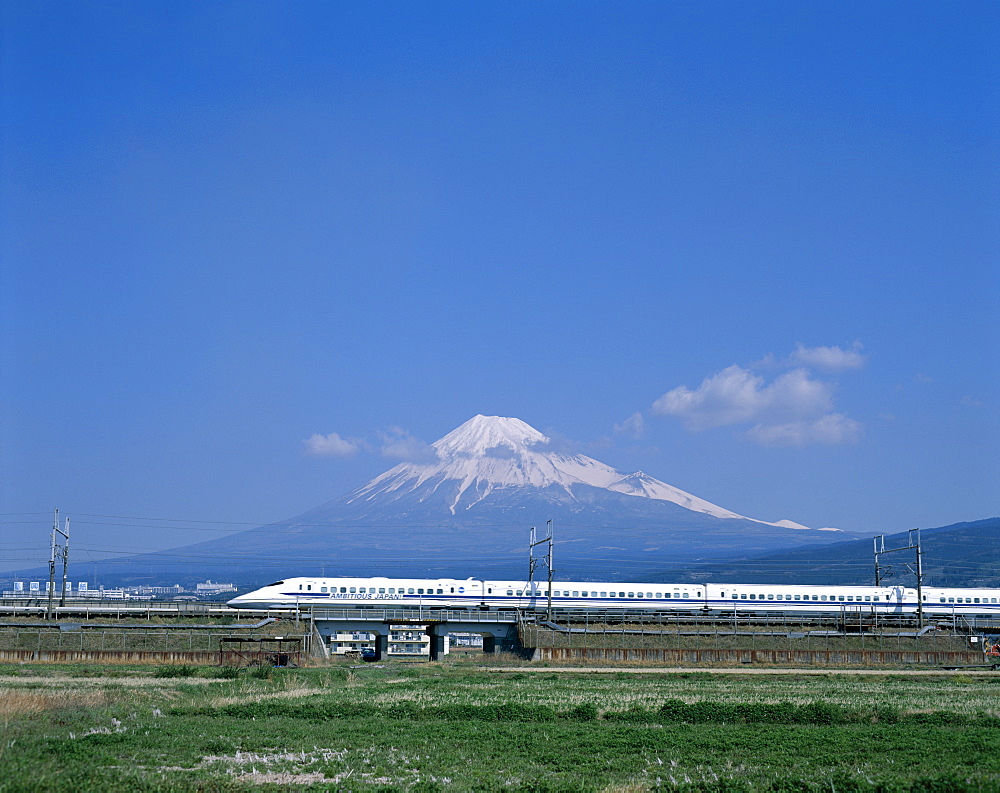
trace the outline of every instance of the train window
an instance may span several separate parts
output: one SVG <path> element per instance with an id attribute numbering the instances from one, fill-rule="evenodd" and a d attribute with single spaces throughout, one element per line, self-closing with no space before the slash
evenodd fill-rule
<path id="1" fill-rule="evenodd" d="M 299 584 L 299 590 L 301 591 L 303 589 L 303 585 L 301 584 Z"/>
<path id="2" fill-rule="evenodd" d="M 820 598 L 821 601 L 825 601 L 827 600 L 827 596 L 825 595 L 821 595 Z"/>
<path id="3" fill-rule="evenodd" d="M 492 594 L 492 588 L 488 588 L 487 592 L 488 594 Z M 454 588 L 451 588 L 451 592 L 453 593 L 454 592 Z"/>
<path id="4" fill-rule="evenodd" d="M 873 598 L 873 600 L 876 602 L 878 602 L 880 598 L 878 597 L 880 596 L 876 595 Z"/>
<path id="5" fill-rule="evenodd" d="M 617 594 L 616 592 L 610 592 L 609 595 L 609 597 L 614 598 L 618 595 Z"/>
<path id="6" fill-rule="evenodd" d="M 768 600 L 774 600 L 774 595 L 770 594 L 768 594 L 767 597 Z"/>
<path id="7" fill-rule="evenodd" d="M 690 595 L 686 592 L 684 592 L 683 595 L 684 598 L 688 598 L 689 596 Z"/>
<path id="8" fill-rule="evenodd" d="M 955 602 L 954 598 L 948 598 L 948 602 L 951 603 Z"/>
<path id="9" fill-rule="evenodd" d="M 588 597 L 588 592 L 586 591 L 582 591 L 581 593 L 581 597 Z"/>
<path id="10" fill-rule="evenodd" d="M 437 592 L 437 594 L 443 594 L 443 589 L 438 589 Z"/>
<path id="11" fill-rule="evenodd" d="M 356 592 L 356 588 L 354 587 L 350 587 L 349 590 L 350 593 L 354 593 Z"/>
<path id="12" fill-rule="evenodd" d="M 740 594 L 740 599 L 747 599 L 748 596 L 746 594 L 742 594 L 741 596 Z"/>
<path id="13" fill-rule="evenodd" d="M 946 602 L 946 598 L 945 597 L 941 597 L 939 602 L 944 603 Z"/>
<path id="14" fill-rule="evenodd" d="M 513 590 L 508 589 L 506 594 L 509 596 L 512 596 L 513 594 Z"/>
<path id="15" fill-rule="evenodd" d="M 635 597 L 635 593 L 633 592 L 628 592 L 627 595 L 629 598 L 633 598 Z"/>
<path id="16" fill-rule="evenodd" d="M 784 598 L 784 596 L 782 594 L 778 594 L 776 597 L 777 600 L 783 600 Z"/>
<path id="17" fill-rule="evenodd" d="M 607 597 L 607 592 L 601 592 L 600 595 L 600 597 L 605 598 Z"/>
<path id="18" fill-rule="evenodd" d="M 854 597 L 850 595 L 846 598 L 849 601 L 853 601 L 854 599 Z M 841 596 L 841 600 L 845 599 L 842 597 Z"/>
<path id="19" fill-rule="evenodd" d="M 515 592 L 517 596 L 520 597 L 523 595 L 523 590 L 519 590 Z"/>
<path id="20" fill-rule="evenodd" d="M 663 598 L 663 594 L 658 592 L 654 594 L 657 599 Z M 724 597 L 724 592 L 723 595 Z"/>
<path id="21" fill-rule="evenodd" d="M 385 594 L 386 593 L 386 589 L 384 587 L 380 587 L 378 591 L 380 595 L 381 594 Z"/>
<path id="22" fill-rule="evenodd" d="M 327 588 L 326 586 L 322 586 L 320 589 L 321 592 L 327 592 Z"/>
<path id="23" fill-rule="evenodd" d="M 739 597 L 740 597 L 738 593 L 733 593 L 732 595 L 732 599 L 739 599 Z"/>
<path id="24" fill-rule="evenodd" d="M 752 594 L 749 596 L 751 600 L 755 600 L 756 598 L 756 594 Z"/>
<path id="25" fill-rule="evenodd" d="M 417 590 L 417 594 L 424 594 L 424 589 L 422 588 L 418 588 Z"/>
<path id="26" fill-rule="evenodd" d="M 997 598 L 991 598 L 990 601 L 990 603 L 997 603 Z"/>
<path id="27" fill-rule="evenodd" d="M 311 591 L 311 584 L 307 584 L 306 589 L 308 590 L 306 591 Z"/>
<path id="28" fill-rule="evenodd" d="M 407 594 L 414 594 L 414 589 L 412 588 L 408 588 L 407 592 L 409 593 Z"/>

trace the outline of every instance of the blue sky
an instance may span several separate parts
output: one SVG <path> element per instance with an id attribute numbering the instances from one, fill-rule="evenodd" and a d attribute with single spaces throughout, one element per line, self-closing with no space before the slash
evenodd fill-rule
<path id="1" fill-rule="evenodd" d="M 515 416 L 618 468 L 645 472 L 743 515 L 875 533 L 999 515 L 1000 208 L 1000 11 L 994 3 L 874 2 L 532 3 L 12 2 L 3 4 L 0 226 L 0 569 L 44 558 L 52 506 L 71 516 L 81 552 L 169 547 L 292 516 L 360 484 L 477 413 Z M 113 515 L 149 517 L 143 530 L 116 526 Z"/>

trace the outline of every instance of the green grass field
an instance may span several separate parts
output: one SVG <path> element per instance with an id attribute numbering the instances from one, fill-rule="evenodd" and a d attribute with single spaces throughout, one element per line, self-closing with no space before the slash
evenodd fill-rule
<path id="1" fill-rule="evenodd" d="M 1000 791 L 1000 675 L 907 676 L 807 675 L 660 674 L 485 671 L 478 658 L 443 663 L 242 671 L 185 668 L 0 666 L 0 791 L 175 790 L 280 790 L 310 786 L 322 790 L 645 790 Z"/>

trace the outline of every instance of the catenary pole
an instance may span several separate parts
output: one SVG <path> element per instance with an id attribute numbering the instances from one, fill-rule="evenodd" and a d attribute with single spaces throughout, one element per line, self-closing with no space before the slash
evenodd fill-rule
<path id="1" fill-rule="evenodd" d="M 62 586 L 59 605 L 65 607 L 68 570 L 70 518 L 66 516 L 65 521 L 65 530 L 64 534 L 65 540 L 61 555 L 63 560 L 62 581 Z"/>
<path id="2" fill-rule="evenodd" d="M 51 545 L 49 565 L 49 579 L 46 618 L 50 620 L 53 618 L 53 604 L 55 576 L 56 533 L 58 530 L 58 515 L 59 511 L 56 507 L 54 510 L 54 518 L 51 536 Z"/>

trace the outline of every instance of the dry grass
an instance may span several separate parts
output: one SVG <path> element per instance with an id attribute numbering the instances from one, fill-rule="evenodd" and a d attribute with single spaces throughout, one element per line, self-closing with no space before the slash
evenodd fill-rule
<path id="1" fill-rule="evenodd" d="M 35 689 L 4 689 L 0 695 L 0 718 L 5 719 L 35 713 L 77 707 L 90 707 L 106 705 L 109 701 L 108 692 L 101 690 L 77 691 L 47 691 Z"/>

